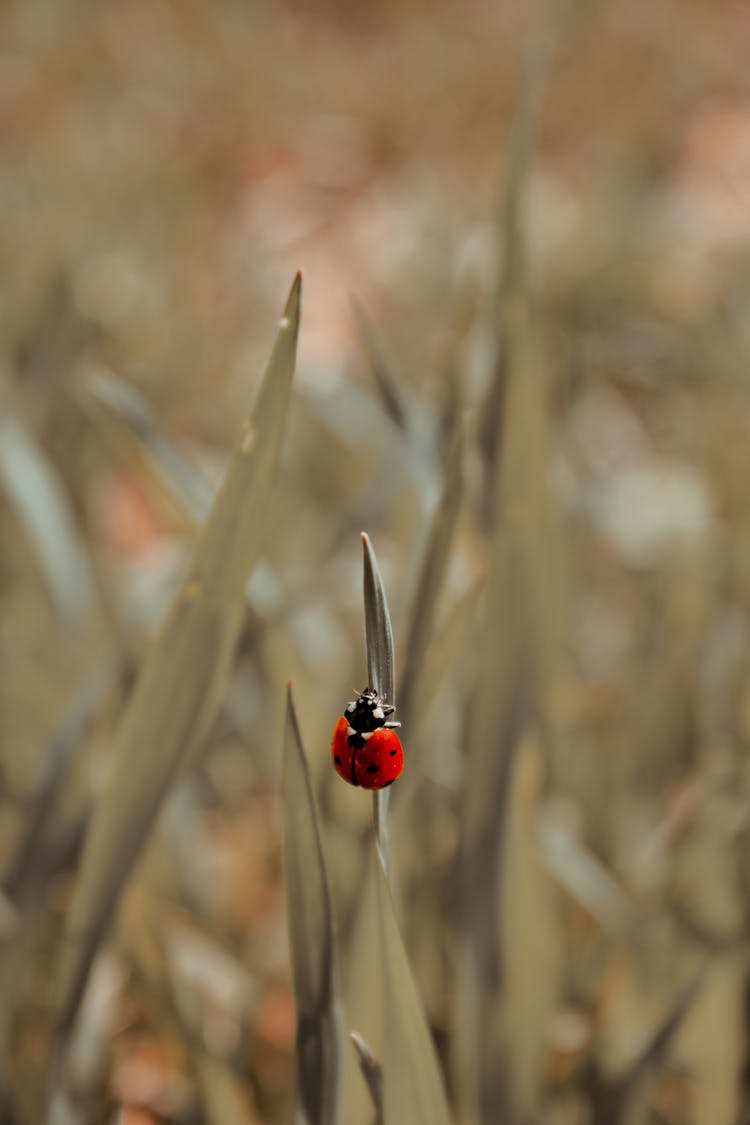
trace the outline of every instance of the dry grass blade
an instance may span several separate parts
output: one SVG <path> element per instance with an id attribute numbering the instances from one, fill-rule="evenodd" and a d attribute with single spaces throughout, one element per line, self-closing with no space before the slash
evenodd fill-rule
<path id="1" fill-rule="evenodd" d="M 253 413 L 247 422 L 197 546 L 194 561 L 187 578 L 147 654 L 130 701 L 116 733 L 113 766 L 109 784 L 98 802 L 86 841 L 62 950 L 58 1001 L 60 1046 L 64 1046 L 76 1015 L 95 954 L 108 929 L 122 891 L 176 775 L 195 748 L 213 716 L 229 668 L 242 621 L 245 585 L 262 543 L 263 516 L 275 474 L 291 391 L 299 322 L 301 280 L 296 277 Z"/>
<path id="2" fill-rule="evenodd" d="M 304 1114 L 310 1125 L 331 1125 L 337 1120 L 340 1097 L 340 1024 L 338 1011 L 334 929 L 330 891 L 312 782 L 290 689 L 288 695 L 284 755 L 284 846 L 290 942 L 297 1011 L 297 1064 L 299 1097 Z"/>
<path id="3" fill-rule="evenodd" d="M 45 845 L 49 846 L 50 829 L 61 792 L 67 780 L 72 760 L 76 750 L 93 721 L 95 713 L 112 687 L 116 672 L 114 662 L 104 660 L 88 671 L 46 752 L 43 769 L 28 804 L 28 812 L 20 838 L 8 861 L 0 884 L 7 895 L 16 903 L 25 899 L 40 877 Z"/>
<path id="4" fill-rule="evenodd" d="M 537 821 L 539 797 L 544 783 L 543 759 L 538 735 L 528 734 L 517 749 L 508 802 L 506 834 L 497 896 L 501 947 L 507 968 L 503 978 L 504 1042 L 508 1063 L 507 1097 L 512 1109 L 508 1116 L 510 1121 L 532 1121 L 541 1119 L 543 1112 L 543 1072 L 549 1046 L 549 1029 L 562 992 L 562 972 L 561 953 L 564 943 L 554 884 L 541 863 L 538 852 Z"/>
<path id="5" fill-rule="evenodd" d="M 353 299 L 351 303 L 353 317 L 366 354 L 370 363 L 379 393 L 386 411 L 395 424 L 402 430 L 407 429 L 407 414 L 398 385 L 399 380 L 394 372 L 392 363 L 388 357 L 378 331 L 363 307 L 359 302 Z"/>
<path id="6" fill-rule="evenodd" d="M 462 1035 L 457 1042 L 457 1083 L 466 1119 L 488 1118 L 507 1102 L 507 1083 L 499 1048 L 502 1037 L 501 1010 L 503 973 L 507 971 L 497 910 L 492 906 L 502 885 L 508 822 L 509 797 L 516 751 L 536 706 L 536 655 L 531 641 L 526 577 L 527 561 L 520 544 L 508 535 L 497 536 L 488 583 L 484 619 L 478 638 L 472 641 L 477 674 L 466 739 L 466 782 L 461 807 L 461 972 L 460 993 L 464 1014 Z"/>
<path id="7" fill-rule="evenodd" d="M 634 929 L 638 921 L 633 903 L 612 874 L 598 858 L 568 832 L 547 818 L 540 822 L 538 830 L 540 851 L 540 857 L 547 870 L 568 893 L 596 918 L 605 933 Z"/>
<path id="8" fill-rule="evenodd" d="M 527 58 L 517 109 L 512 122 L 503 186 L 498 229 L 500 259 L 493 305 L 491 311 L 495 350 L 494 365 L 480 417 L 479 437 L 486 464 L 487 476 L 487 514 L 492 515 L 497 484 L 495 477 L 501 447 L 508 424 L 506 420 L 509 371 L 513 363 L 515 324 L 519 306 L 526 298 L 526 251 L 523 216 L 524 195 L 533 143 L 543 68 L 542 53 L 538 51 Z"/>
<path id="9" fill-rule="evenodd" d="M 500 224 L 503 247 L 503 259 L 499 277 L 497 307 L 501 309 L 508 292 L 523 282 L 525 266 L 525 242 L 523 234 L 523 212 L 524 190 L 533 146 L 539 101 L 547 53 L 545 47 L 530 51 L 525 63 L 517 109 L 512 122 L 503 187 Z"/>
<path id="10" fill-rule="evenodd" d="M 35 553 L 41 570 L 61 618 L 70 622 L 78 621 L 90 611 L 95 599 L 95 587 L 87 555 L 76 529 L 74 518 L 65 493 L 53 467 L 20 420 L 7 414 L 0 424 L 0 479 Z"/>
<path id="11" fill-rule="evenodd" d="M 389 1122 L 407 1122 L 411 1125 L 449 1125 L 450 1117 L 442 1079 L 432 1039 L 398 928 L 384 870 L 375 849 L 372 859 L 375 869 L 374 876 L 383 977 L 384 1005 L 384 1036 L 381 1056 L 384 1081 L 384 1121 Z"/>
<path id="12" fill-rule="evenodd" d="M 475 626 L 478 611 L 485 584 L 484 578 L 479 578 L 458 598 L 448 613 L 446 621 L 434 637 L 425 653 L 423 666 L 418 675 L 412 700 L 410 726 L 412 731 L 427 718 L 438 696 L 440 687 L 456 661 L 460 660 L 465 650 L 468 631 Z"/>
<path id="13" fill-rule="evenodd" d="M 87 373 L 84 386 L 86 392 L 97 406 L 105 410 L 132 434 L 140 449 L 146 463 L 172 498 L 177 500 L 188 516 L 197 523 L 204 519 L 211 506 L 212 490 L 199 471 L 175 447 L 164 434 L 158 424 L 148 403 L 138 392 L 109 370 L 98 367 Z"/>
<path id="14" fill-rule="evenodd" d="M 370 540 L 366 533 L 361 533 L 364 552 L 364 596 L 367 664 L 369 685 L 394 705 L 395 698 L 394 649 L 392 627 L 382 575 Z"/>
<path id="15" fill-rule="evenodd" d="M 604 1083 L 595 1094 L 594 1125 L 630 1125 L 632 1104 L 636 1101 L 643 1085 L 659 1066 L 670 1044 L 701 990 L 705 981 L 710 962 L 706 961 L 682 989 L 663 1019 L 625 1073 L 615 1083 Z"/>
<path id="16" fill-rule="evenodd" d="M 361 1071 L 367 1085 L 375 1111 L 374 1125 L 383 1125 L 384 1121 L 383 1112 L 383 1083 L 382 1070 L 366 1041 L 357 1031 L 350 1031 L 350 1037 L 356 1050 Z"/>
<path id="17" fill-rule="evenodd" d="M 392 627 L 385 589 L 380 569 L 368 535 L 363 532 L 362 537 L 364 556 L 364 598 L 366 654 L 369 685 L 395 706 L 394 649 Z M 373 794 L 373 815 L 377 841 L 387 870 L 388 858 L 387 814 L 389 796 L 388 790 L 375 790 Z"/>
<path id="18" fill-rule="evenodd" d="M 461 508 L 464 481 L 463 468 L 466 444 L 466 423 L 462 422 L 455 437 L 446 468 L 442 491 L 432 522 L 417 583 L 415 600 L 407 643 L 403 674 L 399 686 L 400 713 L 404 724 L 408 725 L 420 674 L 433 636 L 437 609 L 447 570 L 451 547 Z"/>

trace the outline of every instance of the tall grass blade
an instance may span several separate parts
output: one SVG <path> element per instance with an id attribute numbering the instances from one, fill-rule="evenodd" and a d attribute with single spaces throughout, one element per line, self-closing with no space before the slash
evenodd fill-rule
<path id="1" fill-rule="evenodd" d="M 95 586 L 87 553 L 77 530 L 72 509 L 55 469 L 21 421 L 7 413 L 0 421 L 0 481 L 34 552 L 58 613 L 63 620 L 72 624 L 79 621 L 89 613 L 96 601 Z"/>
<path id="2" fill-rule="evenodd" d="M 368 535 L 363 532 L 362 537 L 364 556 L 364 599 L 366 655 L 369 685 L 395 706 L 395 682 L 393 634 L 385 589 L 380 568 Z M 377 842 L 387 870 L 388 867 L 388 848 L 387 815 L 389 790 L 373 790 L 373 816 Z"/>
<path id="3" fill-rule="evenodd" d="M 243 619 L 244 589 L 262 544 L 263 518 L 277 465 L 291 390 L 299 322 L 301 278 L 293 284 L 261 388 L 198 543 L 191 569 L 147 655 L 132 695 L 116 733 L 111 778 L 96 807 L 85 847 L 62 948 L 58 998 L 59 1044 L 64 1047 L 76 1017 L 94 957 L 109 928 L 121 894 L 178 771 L 190 757 L 211 722 L 228 672 Z"/>
<path id="4" fill-rule="evenodd" d="M 532 725 L 549 732 L 546 708 L 561 652 L 562 563 L 556 538 L 548 477 L 550 461 L 544 379 L 533 344 L 527 295 L 522 292 L 509 301 L 506 323 L 507 364 L 503 414 L 495 422 L 503 431 L 502 447 L 492 471 L 491 539 L 486 610 L 473 655 L 476 660 L 476 678 L 467 731 L 466 782 L 461 811 L 461 891 L 463 898 L 461 968 L 469 1032 L 458 1041 L 459 1085 L 468 1117 L 501 1120 L 508 1107 L 509 1085 L 503 1072 L 501 1003 L 507 957 L 495 907 L 504 867 L 503 851 L 507 843 L 508 793 L 515 755 L 524 731 Z"/>
<path id="5" fill-rule="evenodd" d="M 432 520 L 417 582 L 415 599 L 405 652 L 404 669 L 399 685 L 399 711 L 402 722 L 408 727 L 420 675 L 433 637 L 438 606 L 448 567 L 451 547 L 461 509 L 464 487 L 463 467 L 466 445 L 466 424 L 463 420 L 454 439 L 446 467 L 442 491 Z"/>
<path id="6" fill-rule="evenodd" d="M 396 921 L 384 870 L 376 850 L 372 857 L 383 977 L 384 1007 L 384 1040 L 381 1052 L 384 1087 L 383 1094 L 384 1118 L 385 1122 L 408 1122 L 412 1125 L 449 1125 L 450 1117 L 442 1079 L 432 1039 Z"/>
<path id="7" fill-rule="evenodd" d="M 165 435 L 158 423 L 149 404 L 137 390 L 106 368 L 97 367 L 87 371 L 82 388 L 97 407 L 105 412 L 132 435 L 147 465 L 171 497 L 179 503 L 191 520 L 197 523 L 203 522 L 211 506 L 212 489 L 202 475 Z"/>
<path id="8" fill-rule="evenodd" d="M 21 835 L 6 864 L 0 883 L 5 893 L 16 903 L 23 902 L 40 878 L 42 861 L 61 794 L 69 775 L 75 752 L 91 725 L 95 715 L 113 684 L 116 671 L 114 662 L 104 660 L 86 673 L 65 716 L 46 751 L 40 776 L 28 802 L 28 810 Z"/>
<path id="9" fill-rule="evenodd" d="M 297 1031 L 296 1044 L 299 1099 L 308 1125 L 333 1125 L 338 1120 L 341 1068 L 340 1061 L 341 1037 L 338 1007 L 336 957 L 332 905 L 316 805 L 307 757 L 303 744 L 290 688 L 288 693 L 284 756 L 284 847 L 291 957 L 297 1009 Z"/>
<path id="10" fill-rule="evenodd" d="M 569 832 L 554 823 L 549 817 L 539 824 L 540 857 L 546 868 L 562 887 L 597 920 L 605 933 L 629 932 L 635 934 L 639 921 L 634 905 L 623 888 L 601 860 L 597 857 Z"/>
<path id="11" fill-rule="evenodd" d="M 395 704 L 394 647 L 391 621 L 383 579 L 371 541 L 366 533 L 362 533 L 364 556 L 364 598 L 367 666 L 369 685 L 392 704 Z"/>
<path id="12" fill-rule="evenodd" d="M 508 969 L 503 974 L 503 994 L 504 1027 L 502 1033 L 508 1060 L 508 1099 L 512 1107 L 509 1121 L 539 1120 L 543 1112 L 544 1064 L 549 1045 L 549 1028 L 561 998 L 563 969 L 561 959 L 564 942 L 555 886 L 540 860 L 536 828 L 539 798 L 544 779 L 543 761 L 538 735 L 524 737 L 514 756 L 515 761 L 508 800 L 508 812 L 498 899 L 502 951 Z"/>
<path id="13" fill-rule="evenodd" d="M 379 333 L 363 306 L 353 298 L 351 304 L 353 317 L 365 352 L 369 361 L 382 402 L 387 413 L 396 425 L 404 432 L 407 428 L 407 413 L 399 386 L 399 379 L 387 354 Z"/>
<path id="14" fill-rule="evenodd" d="M 14 362 L 26 385 L 35 385 L 44 393 L 65 380 L 75 364 L 102 336 L 101 327 L 81 314 L 76 300 L 72 275 L 68 267 L 60 267 L 43 287 L 40 304 L 14 350 Z"/>
<path id="15" fill-rule="evenodd" d="M 524 233 L 524 209 L 525 190 L 534 137 L 543 68 L 541 51 L 533 52 L 526 61 L 517 108 L 511 126 L 506 167 L 503 182 L 498 229 L 500 261 L 491 312 L 492 320 L 491 329 L 495 339 L 494 364 L 482 409 L 480 413 L 479 438 L 485 460 L 486 478 L 486 515 L 491 521 L 495 500 L 496 472 L 506 428 L 508 379 L 512 361 L 514 320 L 518 313 L 518 306 L 524 302 L 527 288 L 526 248 Z"/>
<path id="16" fill-rule="evenodd" d="M 365 1039 L 357 1031 L 350 1031 L 350 1037 L 356 1050 L 361 1071 L 372 1099 L 375 1114 L 373 1125 L 384 1125 L 383 1092 L 383 1081 L 382 1070 Z"/>
<path id="17" fill-rule="evenodd" d="M 546 47 L 537 46 L 529 51 L 524 61 L 516 112 L 512 118 L 500 207 L 500 234 L 502 242 L 502 263 L 498 274 L 497 309 L 502 310 L 509 292 L 525 285 L 526 251 L 524 232 L 524 195 L 534 143 L 540 98 L 548 53 Z"/>
<path id="18" fill-rule="evenodd" d="M 627 1072 L 614 1082 L 603 1084 L 595 1094 L 594 1100 L 593 1125 L 635 1125 L 630 1111 L 643 1086 L 662 1063 L 665 1053 L 703 987 L 711 960 L 706 960 L 682 989 L 658 1026 L 628 1068 Z"/>
<path id="19" fill-rule="evenodd" d="M 469 630 L 476 628 L 477 617 L 485 585 L 485 579 L 480 577 L 465 591 L 461 594 L 448 612 L 445 622 L 434 636 L 424 655 L 423 664 L 416 679 L 410 711 L 409 729 L 413 732 L 429 715 L 439 696 L 441 686 L 455 664 L 463 662 Z"/>

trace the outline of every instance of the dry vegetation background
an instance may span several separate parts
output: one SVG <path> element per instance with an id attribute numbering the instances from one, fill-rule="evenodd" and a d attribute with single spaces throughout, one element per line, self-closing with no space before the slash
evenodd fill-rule
<path id="1" fill-rule="evenodd" d="M 465 1125 L 739 1125 L 750 1120 L 748 931 L 750 774 L 750 108 L 748 8 L 728 0 L 539 3 L 305 0 L 285 3 L 15 1 L 0 12 L 0 835 L 0 1120 L 15 1125 L 45 1121 L 52 1089 L 59 1121 L 227 1125 L 294 1119 L 295 1023 L 283 866 L 282 754 L 286 684 L 291 679 L 318 808 L 335 918 L 343 1032 L 361 1031 L 383 1068 L 386 1125 L 437 1125 L 440 1110 L 389 1111 L 405 1073 L 443 1097 L 406 1009 L 374 1018 L 375 1007 L 404 998 L 405 962 L 379 961 L 377 942 L 399 943 L 372 865 L 371 802 L 332 773 L 327 751 L 336 716 L 365 677 L 360 529 L 370 532 L 385 580 L 393 623 L 407 771 L 390 793 L 391 879 L 395 913 L 440 1061 L 452 1119 Z M 123 822 L 137 838 L 106 860 L 126 883 L 115 925 L 102 931 L 84 1005 L 61 1024 L 65 944 L 88 830 L 125 742 L 120 721 L 146 651 L 188 566 L 198 530 L 258 386 L 296 268 L 305 270 L 299 352 L 280 464 L 238 495 L 228 523 L 249 529 L 256 561 L 217 715 L 160 792 L 159 736 L 116 773 L 130 784 Z M 177 670 L 159 722 L 198 696 L 217 670 L 211 640 L 199 639 L 185 654 L 163 645 L 152 665 Z M 339 1043 L 343 1125 L 377 1120 L 347 1035 Z M 321 886 L 302 772 L 285 814 L 311 844 L 308 889 Z M 263 524 L 253 520 L 275 476 Z"/>

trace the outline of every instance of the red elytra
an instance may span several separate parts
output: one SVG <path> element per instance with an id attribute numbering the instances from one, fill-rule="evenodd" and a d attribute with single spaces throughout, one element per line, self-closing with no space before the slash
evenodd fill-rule
<path id="1" fill-rule="evenodd" d="M 399 777 L 404 767 L 404 750 L 398 735 L 393 729 L 384 726 L 367 733 L 365 738 L 359 734 L 350 735 L 351 728 L 347 717 L 343 715 L 337 721 L 331 745 L 331 753 L 334 767 L 339 775 L 351 784 L 368 789 L 380 789 L 389 785 Z"/>

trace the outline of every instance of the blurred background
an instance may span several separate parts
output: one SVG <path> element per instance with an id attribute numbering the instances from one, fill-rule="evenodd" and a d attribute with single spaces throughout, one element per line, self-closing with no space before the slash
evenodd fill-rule
<path id="1" fill-rule="evenodd" d="M 283 459 L 231 686 L 199 760 L 172 794 L 93 975 L 70 1063 L 83 1122 L 287 1122 L 294 1100 L 294 1027 L 281 852 L 281 749 L 286 681 L 292 678 L 324 826 L 344 975 L 371 804 L 332 773 L 327 752 L 336 716 L 365 678 L 359 530 L 371 535 L 389 591 L 398 658 L 411 676 L 404 779 L 393 791 L 393 858 L 396 907 L 458 1122 L 740 1124 L 747 1116 L 750 667 L 750 159 L 749 10 L 736 0 L 668 0 L 652 3 L 329 0 L 92 3 L 10 0 L 0 14 L 0 638 L 1 1071 L 17 1121 L 34 1121 L 48 1048 L 59 941 L 90 810 L 107 772 L 112 732 L 258 384 L 294 270 L 305 270 L 299 361 Z M 464 418 L 463 498 L 429 642 L 406 652 L 427 547 L 458 423 Z M 498 564 L 497 506 L 529 530 L 524 610 L 488 636 Z M 527 701 L 503 749 L 498 805 L 487 811 L 493 747 L 471 740 L 491 722 L 476 694 L 493 690 Z M 530 296 L 533 401 L 507 394 L 510 293 Z M 486 884 L 460 879 L 472 839 L 489 859 Z M 363 1103 L 345 1112 L 347 1125 L 372 1119 Z M 489 918 L 494 953 L 473 939 Z"/>

